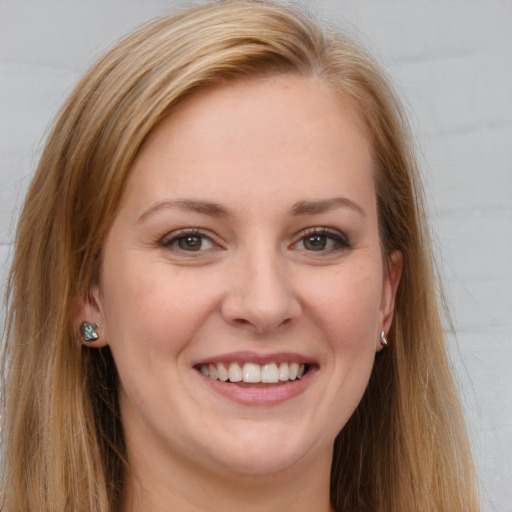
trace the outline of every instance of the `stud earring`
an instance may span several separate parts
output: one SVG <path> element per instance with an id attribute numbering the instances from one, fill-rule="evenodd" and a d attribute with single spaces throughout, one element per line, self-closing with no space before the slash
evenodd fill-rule
<path id="1" fill-rule="evenodd" d="M 387 347 L 388 343 L 387 338 L 386 340 L 385 332 L 381 330 L 380 341 L 382 347 Z"/>
<path id="2" fill-rule="evenodd" d="M 99 324 L 85 321 L 80 325 L 80 332 L 83 338 L 83 342 L 90 342 L 94 341 L 98 339 L 98 334 L 96 330 L 99 326 Z"/>

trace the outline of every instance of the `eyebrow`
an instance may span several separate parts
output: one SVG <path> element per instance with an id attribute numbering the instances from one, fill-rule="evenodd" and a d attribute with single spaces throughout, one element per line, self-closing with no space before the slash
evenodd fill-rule
<path id="1" fill-rule="evenodd" d="M 175 199 L 171 200 L 167 200 L 156 203 L 144 211 L 138 219 L 137 222 L 141 221 L 150 215 L 158 211 L 171 208 L 172 210 L 174 208 L 191 212 L 217 217 L 227 216 L 228 212 L 226 208 L 216 203 L 201 200 L 189 199 Z"/>
<path id="2" fill-rule="evenodd" d="M 292 214 L 297 216 L 304 215 L 311 215 L 323 213 L 340 207 L 347 207 L 366 217 L 366 211 L 359 205 L 350 199 L 343 197 L 335 197 L 335 198 L 307 201 L 300 201 L 294 204 L 291 210 Z"/>
<path id="3" fill-rule="evenodd" d="M 229 211 L 220 204 L 202 200 L 190 199 L 174 199 L 159 202 L 146 209 L 137 220 L 138 223 L 151 215 L 161 210 L 174 208 L 187 211 L 215 217 L 223 217 L 228 216 Z M 317 200 L 303 200 L 294 204 L 291 209 L 291 213 L 296 216 L 320 214 L 341 207 L 347 207 L 355 211 L 364 216 L 366 216 L 365 210 L 355 202 L 347 198 L 340 197 Z"/>

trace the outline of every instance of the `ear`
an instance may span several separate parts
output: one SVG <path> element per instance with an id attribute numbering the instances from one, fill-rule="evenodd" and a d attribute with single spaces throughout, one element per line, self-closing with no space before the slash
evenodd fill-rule
<path id="1" fill-rule="evenodd" d="M 102 326 L 103 319 L 99 305 L 97 286 L 93 288 L 79 298 L 76 309 L 74 323 L 76 330 L 79 334 L 80 339 L 83 345 L 93 348 L 100 348 L 105 346 L 108 344 L 106 340 Z M 84 321 L 99 325 L 95 331 L 98 335 L 98 339 L 91 341 L 85 341 L 80 331 L 80 327 Z"/>
<path id="2" fill-rule="evenodd" d="M 384 277 L 381 304 L 381 314 L 382 314 L 380 331 L 388 332 L 391 326 L 394 314 L 395 300 L 403 269 L 403 254 L 399 251 L 395 251 L 390 255 L 387 266 L 384 270 Z M 380 338 L 377 342 L 377 350 L 381 350 Z"/>

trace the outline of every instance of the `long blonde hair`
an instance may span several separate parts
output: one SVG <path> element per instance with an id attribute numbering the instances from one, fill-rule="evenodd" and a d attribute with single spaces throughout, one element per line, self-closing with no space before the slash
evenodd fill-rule
<path id="1" fill-rule="evenodd" d="M 49 136 L 20 217 L 8 290 L 8 318 L 3 353 L 4 446 L 3 505 L 10 512 L 35 511 L 112 512 L 117 509 L 125 469 L 123 434 L 118 411 L 116 370 L 108 348 L 92 351 L 82 347 L 77 331 L 76 306 L 97 278 L 102 243 L 114 217 L 133 160 L 149 132 L 194 90 L 218 83 L 269 73 L 291 73 L 318 78 L 352 101 L 367 129 L 372 144 L 382 246 L 385 258 L 398 249 L 403 255 L 404 269 L 396 300 L 396 315 L 389 336 L 389 348 L 378 355 L 364 399 L 335 442 L 331 481 L 331 501 L 335 511 L 409 512 L 478 511 L 472 462 L 459 404 L 448 366 L 417 166 L 407 123 L 395 94 L 377 64 L 346 36 L 320 26 L 296 9 L 266 1 L 236 0 L 217 2 L 189 9 L 147 24 L 115 45 L 82 78 L 61 110 Z"/>

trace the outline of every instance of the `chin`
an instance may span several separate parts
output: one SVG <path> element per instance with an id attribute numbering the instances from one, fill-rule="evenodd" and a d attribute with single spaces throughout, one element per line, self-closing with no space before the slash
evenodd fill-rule
<path id="1" fill-rule="evenodd" d="M 219 461 L 225 471 L 235 477 L 243 478 L 244 477 L 263 477 L 274 476 L 280 474 L 286 474 L 301 465 L 302 457 L 296 453 L 281 453 L 277 454 L 264 448 L 260 447 L 251 451 L 238 454 L 232 453 L 230 457 L 223 460 Z"/>
<path id="2" fill-rule="evenodd" d="M 295 434 L 291 435 L 291 425 L 283 425 L 281 429 L 274 424 L 271 428 L 254 427 L 254 430 L 246 429 L 243 433 L 229 434 L 229 441 L 220 452 L 210 450 L 210 460 L 216 461 L 217 465 L 222 467 L 222 471 L 241 477 L 248 476 L 257 477 L 274 476 L 290 472 L 310 462 L 313 457 L 318 457 L 319 453 L 325 454 L 330 458 L 332 454 L 332 447 L 334 440 L 324 442 L 324 450 L 319 450 L 320 441 L 314 440 L 312 435 L 306 430 L 300 435 L 295 428 Z M 220 442 L 215 444 L 216 448 L 223 446 Z"/>

